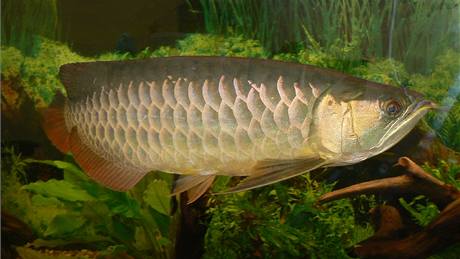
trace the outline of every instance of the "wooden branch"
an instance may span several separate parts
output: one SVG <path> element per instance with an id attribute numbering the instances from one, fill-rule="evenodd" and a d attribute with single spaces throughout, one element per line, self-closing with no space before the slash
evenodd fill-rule
<path id="1" fill-rule="evenodd" d="M 424 258 L 451 245 L 460 241 L 460 199 L 457 199 L 448 206 L 424 229 L 405 238 L 399 239 L 391 238 L 393 239 L 380 238 L 376 235 L 360 243 L 353 248 L 353 253 L 360 258 Z"/>
<path id="2" fill-rule="evenodd" d="M 405 170 L 405 174 L 400 176 L 376 180 L 366 182 L 357 184 L 325 194 L 318 199 L 318 203 L 324 203 L 335 200 L 362 194 L 370 194 L 387 192 L 398 193 L 406 193 L 423 194 L 429 198 L 441 208 L 443 208 L 456 199 L 460 198 L 460 191 L 450 185 L 444 183 L 427 173 L 419 166 L 408 158 L 406 157 L 401 157 L 398 161 L 398 165 L 402 166 Z"/>
<path id="3" fill-rule="evenodd" d="M 390 192 L 405 190 L 411 186 L 413 181 L 411 176 L 404 175 L 400 176 L 383 179 L 369 181 L 353 185 L 327 193 L 323 195 L 318 199 L 317 203 L 324 203 L 329 202 L 335 200 L 346 198 L 363 194 L 372 194 L 380 192 Z"/>
<path id="4" fill-rule="evenodd" d="M 357 184 L 325 194 L 319 198 L 318 202 L 322 203 L 363 194 L 384 193 L 382 192 L 423 194 L 437 204 L 439 208 L 444 208 L 440 214 L 425 228 L 417 232 L 400 236 L 404 227 L 399 211 L 393 207 L 384 205 L 373 209 L 370 214 L 379 216 L 375 223 L 376 227 L 375 235 L 353 247 L 354 255 L 364 258 L 423 258 L 455 243 L 460 241 L 460 191 L 451 185 L 446 184 L 427 173 L 419 166 L 407 157 L 400 157 L 397 164 L 404 169 L 404 174 L 400 176 L 370 181 Z"/>
<path id="5" fill-rule="evenodd" d="M 398 237 L 399 232 L 404 228 L 403 221 L 400 214 L 398 210 L 392 206 L 386 205 L 381 205 L 377 207 L 370 210 L 370 214 L 372 218 L 372 222 L 374 226 L 375 232 L 371 239 L 367 240 L 382 239 L 386 239 Z"/>

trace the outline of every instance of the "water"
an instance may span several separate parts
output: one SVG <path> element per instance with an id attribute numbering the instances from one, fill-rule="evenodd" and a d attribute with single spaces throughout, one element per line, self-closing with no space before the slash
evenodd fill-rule
<path id="1" fill-rule="evenodd" d="M 372 217 L 386 217 L 379 206 L 385 204 L 400 212 L 403 223 L 410 222 L 424 227 L 443 211 L 447 203 L 412 193 L 387 192 L 342 199 L 319 206 L 314 205 L 320 196 L 332 190 L 375 179 L 394 177 L 405 172 L 402 168 L 393 166 L 401 156 L 410 157 L 441 181 L 459 189 L 460 115 L 460 4 L 458 0 L 434 1 L 366 1 L 352 0 L 336 1 L 302 0 L 283 1 L 237 0 L 114 1 L 91 2 L 43 0 L 31 2 L 6 0 L 2 2 L 2 47 L 1 51 L 2 121 L 2 236 L 2 257 L 42 258 L 44 254 L 79 254 L 94 258 L 96 254 L 116 257 L 151 258 L 303 258 L 307 257 L 342 258 L 361 253 L 354 246 L 374 235 Z M 169 196 L 176 176 L 159 172 L 150 173 L 130 192 L 116 192 L 100 185 L 89 178 L 70 154 L 64 154 L 55 148 L 43 131 L 41 111 L 50 105 L 56 93 L 65 91 L 58 77 L 59 67 L 67 63 L 109 60 L 127 60 L 179 55 L 231 56 L 268 59 L 307 64 L 339 71 L 372 81 L 417 91 L 443 108 L 430 112 L 409 135 L 387 152 L 358 164 L 319 170 L 278 183 L 238 194 L 216 195 L 207 194 L 191 205 L 186 204 L 185 196 Z M 440 245 L 443 249 L 426 252 L 434 258 L 455 258 L 460 248 L 453 240 L 443 240 Z M 240 179 L 218 176 L 210 192 L 223 191 L 236 184 Z M 409 228 L 404 235 L 415 234 Z"/>

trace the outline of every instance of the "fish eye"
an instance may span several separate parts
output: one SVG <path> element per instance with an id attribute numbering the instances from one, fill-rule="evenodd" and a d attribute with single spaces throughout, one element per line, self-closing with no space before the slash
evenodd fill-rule
<path id="1" fill-rule="evenodd" d="M 394 117 L 395 117 L 400 113 L 401 109 L 401 105 L 398 101 L 392 100 L 386 103 L 384 107 L 384 110 L 389 116 Z"/>

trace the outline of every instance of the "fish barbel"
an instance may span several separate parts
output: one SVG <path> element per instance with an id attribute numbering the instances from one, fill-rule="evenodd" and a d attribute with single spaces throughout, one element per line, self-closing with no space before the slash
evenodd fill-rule
<path id="1" fill-rule="evenodd" d="M 356 163 L 385 151 L 406 135 L 433 104 L 416 92 L 360 79 L 338 72 L 306 65 L 257 59 L 214 57 L 171 57 L 141 60 L 77 63 L 63 65 L 60 70 L 60 77 L 69 97 L 63 101 L 56 101 L 45 113 L 44 128 L 48 136 L 62 152 L 72 152 L 76 160 L 92 179 L 112 189 L 122 191 L 130 189 L 149 171 L 156 170 L 183 175 L 176 183 L 174 192 L 188 191 L 190 201 L 195 200 L 208 189 L 216 175 L 249 176 L 229 191 L 246 190 L 280 181 L 320 167 L 338 166 Z"/>

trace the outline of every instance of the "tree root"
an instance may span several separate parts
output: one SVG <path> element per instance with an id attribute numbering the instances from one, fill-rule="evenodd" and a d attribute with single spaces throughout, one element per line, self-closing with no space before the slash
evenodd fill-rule
<path id="1" fill-rule="evenodd" d="M 403 194 L 421 194 L 432 200 L 442 211 L 430 224 L 421 230 L 401 237 L 401 231 L 404 226 L 399 212 L 396 208 L 386 205 L 380 206 L 371 210 L 371 214 L 380 218 L 375 223 L 376 230 L 374 236 L 361 242 L 352 249 L 353 254 L 362 258 L 424 258 L 455 243 L 460 241 L 460 190 L 439 180 L 427 173 L 419 166 L 407 157 L 400 157 L 397 164 L 404 168 L 404 174 L 400 176 L 370 181 L 357 184 L 325 194 L 319 198 L 318 204 L 363 194 L 385 193 L 389 192 Z"/>

